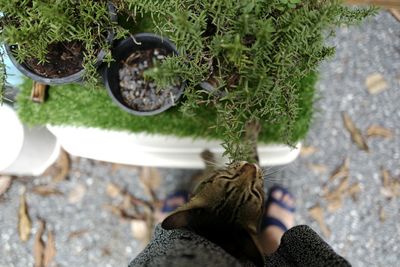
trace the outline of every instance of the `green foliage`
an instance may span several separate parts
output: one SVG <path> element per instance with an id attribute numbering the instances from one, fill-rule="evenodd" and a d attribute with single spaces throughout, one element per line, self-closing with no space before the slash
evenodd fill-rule
<path id="1" fill-rule="evenodd" d="M 156 68 L 146 72 L 146 78 L 153 79 L 162 87 L 176 82 L 177 78 L 186 84 L 184 99 L 180 108 L 183 115 L 176 115 L 176 109 L 153 118 L 137 118 L 127 119 L 128 114 L 120 115 L 125 118 L 123 122 L 114 116 L 111 124 L 109 114 L 117 115 L 116 110 L 110 110 L 100 122 L 97 115 L 90 113 L 87 103 L 94 100 L 88 95 L 83 95 L 86 105 L 80 106 L 71 101 L 70 106 L 90 116 L 85 119 L 75 112 L 76 121 L 94 125 L 90 120 L 98 121 L 98 126 L 113 128 L 113 123 L 124 125 L 132 119 L 151 132 L 156 128 L 161 134 L 168 131 L 175 133 L 172 127 L 153 126 L 146 128 L 148 124 L 155 125 L 161 117 L 175 116 L 171 125 L 179 128 L 186 122 L 201 119 L 200 123 L 215 128 L 216 137 L 223 139 L 226 152 L 232 160 L 246 158 L 247 148 L 241 144 L 245 121 L 259 119 L 263 125 L 262 136 L 267 140 L 292 145 L 305 134 L 304 130 L 308 128 L 311 116 L 313 90 L 303 85 L 316 70 L 320 62 L 334 54 L 334 48 L 325 45 L 325 39 L 333 34 L 337 26 L 353 24 L 374 13 L 373 9 L 358 9 L 346 7 L 338 0 L 113 0 L 120 14 L 124 14 L 125 19 L 118 22 L 133 33 L 149 30 L 172 40 L 177 46 L 179 56 L 169 58 Z M 106 60 L 111 60 L 108 45 L 105 41 L 105 29 L 114 28 L 119 38 L 128 32 L 109 21 L 106 0 L 74 0 L 26 0 L 20 1 L 0 0 L 0 8 L 5 14 L 0 21 L 2 32 L 0 41 L 18 44 L 17 57 L 21 62 L 28 57 L 36 57 L 44 62 L 48 44 L 55 42 L 75 40 L 84 42 L 86 78 L 91 85 L 96 81 L 95 71 L 96 51 L 101 48 L 108 52 Z M 59 113 L 57 118 L 51 117 L 52 109 L 57 110 L 55 99 L 62 101 L 56 97 L 41 107 L 34 107 L 27 102 L 23 102 L 21 115 L 28 121 L 42 121 L 48 118 L 50 122 L 71 122 L 71 112 Z M 187 123 L 191 128 L 177 129 L 178 135 L 182 129 L 199 133 L 203 126 Z M 213 90 L 204 90 L 198 85 L 206 80 L 213 86 Z M 34 110 L 44 118 L 35 117 Z M 182 124 L 177 122 L 177 118 L 182 119 Z M 101 94 L 97 90 L 93 95 Z M 97 111 L 100 107 L 91 107 Z"/>
<path id="2" fill-rule="evenodd" d="M 127 32 L 111 21 L 106 0 L 99 0 L 95 1 L 89 0 L 30 0 L 18 1 L 0 0 L 0 10 L 4 13 L 0 20 L 0 27 L 1 31 L 0 42 L 10 44 L 17 44 L 18 48 L 14 51 L 16 59 L 20 62 L 22 62 L 29 58 L 36 58 L 41 63 L 47 62 L 46 56 L 48 53 L 48 46 L 55 43 L 77 41 L 82 44 L 84 53 L 83 67 L 85 70 L 85 79 L 89 85 L 93 86 L 97 84 L 97 79 L 98 75 L 96 69 L 97 55 L 102 48 L 106 54 L 105 61 L 109 62 L 111 58 L 110 46 L 106 39 L 109 30 L 113 30 L 119 38 Z"/>
<path id="3" fill-rule="evenodd" d="M 302 1 L 300 0 L 280 0 L 281 4 L 281 6 L 276 7 L 281 11 L 283 11 L 288 8 L 296 8 L 297 4 L 298 4 Z"/>
<path id="4" fill-rule="evenodd" d="M 186 100 L 180 109 L 187 115 L 195 115 L 197 110 L 213 107 L 216 113 L 216 127 L 223 132 L 225 152 L 234 160 L 244 158 L 246 149 L 240 145 L 245 121 L 257 118 L 276 130 L 281 137 L 280 141 L 293 145 L 296 140 L 294 136 L 296 123 L 303 115 L 300 97 L 302 93 L 301 82 L 308 75 L 316 70 L 320 62 L 334 54 L 334 48 L 325 45 L 325 38 L 333 33 L 337 26 L 353 24 L 374 13 L 374 9 L 357 9 L 344 6 L 337 0 L 178 0 L 125 0 L 121 8 L 131 10 L 134 14 L 152 21 L 155 32 L 167 37 L 175 43 L 181 56 L 171 58 L 159 67 L 156 73 L 147 73 L 161 85 L 171 82 L 172 73 L 188 84 L 185 92 Z M 214 92 L 206 92 L 198 87 L 201 81 L 213 80 Z"/>
<path id="5" fill-rule="evenodd" d="M 90 90 L 80 85 L 67 85 L 50 87 L 46 101 L 39 105 L 31 101 L 30 96 L 32 83 L 27 80 L 21 87 L 21 92 L 17 98 L 19 116 L 23 122 L 29 125 L 44 125 L 48 124 L 90 127 L 112 130 L 135 132 L 142 132 L 153 134 L 176 135 L 174 136 L 224 140 L 225 136 L 225 129 L 216 126 L 216 110 L 211 108 L 196 109 L 191 117 L 185 116 L 177 106 L 155 116 L 145 117 L 133 116 L 117 107 L 112 101 L 104 88 L 100 90 Z M 316 76 L 313 74 L 305 78 L 299 85 L 301 90 L 298 104 L 301 108 L 301 114 L 294 124 L 294 130 L 292 136 L 294 141 L 304 138 L 308 130 L 312 116 L 312 106 Z M 265 121 L 262 125 L 262 131 L 259 137 L 260 142 L 267 143 L 281 143 L 280 125 L 272 125 Z"/>

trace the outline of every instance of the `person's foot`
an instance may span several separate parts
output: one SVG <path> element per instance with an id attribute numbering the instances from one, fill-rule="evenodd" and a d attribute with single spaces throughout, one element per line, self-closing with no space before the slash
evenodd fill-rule
<path id="1" fill-rule="evenodd" d="M 184 190 L 180 190 L 169 195 L 164 202 L 163 205 L 162 209 L 158 211 L 155 212 L 156 223 L 161 223 L 165 218 L 179 207 L 183 205 L 188 202 L 189 198 L 189 194 L 188 192 Z"/>
<path id="2" fill-rule="evenodd" d="M 282 237 L 285 231 L 289 229 L 294 226 L 294 213 L 295 205 L 293 196 L 284 188 L 277 186 L 270 189 L 268 200 L 266 204 L 264 216 L 262 225 L 262 229 L 260 239 L 262 245 L 264 249 L 264 253 L 267 255 L 271 254 L 276 251 L 279 246 Z"/>

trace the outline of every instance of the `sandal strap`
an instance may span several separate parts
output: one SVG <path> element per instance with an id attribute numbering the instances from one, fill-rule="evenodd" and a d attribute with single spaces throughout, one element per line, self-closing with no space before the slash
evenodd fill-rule
<path id="1" fill-rule="evenodd" d="M 294 213 L 295 211 L 295 207 L 287 205 L 283 200 L 286 195 L 288 195 L 293 199 L 294 199 L 293 195 L 285 188 L 281 187 L 282 186 L 275 185 L 270 189 L 267 201 L 265 206 L 268 207 L 271 203 L 275 203 L 276 204 L 282 208 L 290 212 Z M 281 191 L 282 193 L 282 195 L 280 199 L 275 198 L 272 194 L 276 191 Z"/>
<path id="2" fill-rule="evenodd" d="M 289 190 L 282 186 L 279 185 L 275 185 L 269 190 L 271 195 L 274 191 L 281 191 L 282 193 L 282 198 L 281 196 L 282 200 L 285 195 L 289 195 L 293 200 L 294 198 L 293 194 L 289 191 Z"/>
<path id="3" fill-rule="evenodd" d="M 277 200 L 276 198 L 272 197 L 269 199 L 268 200 L 266 204 L 266 208 L 267 207 L 272 203 L 276 204 L 282 208 L 292 213 L 296 212 L 295 211 L 295 207 L 288 206 L 288 205 L 281 200 Z"/>
<path id="4" fill-rule="evenodd" d="M 272 217 L 264 217 L 262 221 L 261 228 L 261 230 L 263 230 L 267 228 L 269 226 L 276 226 L 283 230 L 285 233 L 288 229 L 281 221 L 276 218 Z"/>

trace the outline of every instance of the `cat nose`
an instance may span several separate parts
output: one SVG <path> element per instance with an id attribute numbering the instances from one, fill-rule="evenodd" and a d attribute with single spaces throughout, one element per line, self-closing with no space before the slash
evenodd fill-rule
<path id="1" fill-rule="evenodd" d="M 257 165 L 249 163 L 246 163 L 242 168 L 242 172 L 247 175 L 252 176 L 256 175 L 257 171 Z"/>

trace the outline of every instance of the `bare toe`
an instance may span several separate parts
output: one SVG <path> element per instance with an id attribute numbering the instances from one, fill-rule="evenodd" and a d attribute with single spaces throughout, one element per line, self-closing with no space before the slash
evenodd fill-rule
<path id="1" fill-rule="evenodd" d="M 276 191 L 272 192 L 272 196 L 276 199 L 279 199 L 277 200 L 281 199 L 282 195 L 282 192 L 279 190 L 274 190 Z"/>
<path id="2" fill-rule="evenodd" d="M 287 205 L 291 207 L 294 205 L 294 201 L 292 197 L 288 194 L 286 194 L 283 199 L 283 202 Z"/>

